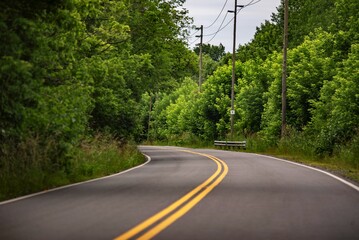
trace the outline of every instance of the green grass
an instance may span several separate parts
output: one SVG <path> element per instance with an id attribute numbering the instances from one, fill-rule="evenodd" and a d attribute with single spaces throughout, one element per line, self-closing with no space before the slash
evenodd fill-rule
<path id="1" fill-rule="evenodd" d="M 29 139 L 19 144 L 11 146 L 10 144 L 2 150 L 5 153 L 0 162 L 0 200 L 4 200 L 73 183 L 79 182 L 116 173 L 140 164 L 145 161 L 144 157 L 134 145 L 121 145 L 111 137 L 98 135 L 94 138 L 82 142 L 80 146 L 74 148 L 64 157 L 57 159 L 51 156 L 55 143 L 49 140 L 45 145 L 40 143 L 39 139 Z"/>
<path id="2" fill-rule="evenodd" d="M 293 134 L 292 136 L 275 143 L 269 142 L 258 136 L 251 136 L 247 138 L 247 150 L 230 149 L 237 151 L 243 151 L 256 153 L 273 156 L 325 170 L 334 174 L 359 183 L 359 137 L 354 138 L 352 141 L 344 145 L 339 145 L 336 147 L 331 155 L 320 155 L 316 153 L 313 142 L 314 140 L 300 134 Z M 194 137 L 191 135 L 186 134 L 179 137 L 169 139 L 165 141 L 157 141 L 149 142 L 146 144 L 159 145 L 163 145 L 178 146 L 196 148 L 214 148 L 213 142 L 209 142 L 201 141 L 198 137 Z M 240 140 L 244 140 L 244 138 L 240 138 Z"/>
<path id="3" fill-rule="evenodd" d="M 275 145 L 268 143 L 257 137 L 252 137 L 248 139 L 248 145 L 247 151 L 270 155 L 318 168 L 357 182 L 359 182 L 359 139 L 357 138 L 345 145 L 339 145 L 335 147 L 333 153 L 330 155 L 327 154 L 321 155 L 317 153 L 313 143 L 314 139 L 308 139 L 308 137 L 298 134 L 281 140 Z"/>

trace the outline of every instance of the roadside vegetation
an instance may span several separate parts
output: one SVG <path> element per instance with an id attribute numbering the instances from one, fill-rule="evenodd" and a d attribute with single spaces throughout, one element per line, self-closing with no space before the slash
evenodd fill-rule
<path id="1" fill-rule="evenodd" d="M 301 0 L 290 3 L 289 36 L 287 95 L 287 136 L 281 139 L 281 82 L 282 60 L 281 48 L 282 42 L 282 6 L 272 16 L 271 21 L 267 21 L 258 28 L 253 40 L 237 50 L 235 98 L 235 133 L 234 140 L 248 140 L 248 151 L 278 155 L 290 159 L 325 168 L 357 180 L 359 179 L 359 147 L 358 143 L 359 129 L 359 36 L 358 32 L 359 16 L 354 9 L 359 7 L 358 2 L 353 0 L 310 1 Z M 171 144 L 197 146 L 207 145 L 211 147 L 214 140 L 230 139 L 230 95 L 232 66 L 230 56 L 219 53 L 219 57 L 205 58 L 203 75 L 207 76 L 199 93 L 196 81 L 189 79 L 185 80 L 180 87 L 172 92 L 156 95 L 156 101 L 151 112 L 151 121 L 149 131 L 149 139 Z M 222 49 L 214 45 L 210 51 L 207 46 L 203 49 L 210 56 Z"/>
<path id="2" fill-rule="evenodd" d="M 186 10 L 181 8 L 184 0 L 115 0 L 66 0 L 62 1 L 34 0 L 15 0 L 0 2 L 0 200 L 113 173 L 145 161 L 134 146 L 139 142 L 160 143 L 201 147 L 211 146 L 214 140 L 229 139 L 230 121 L 231 54 L 227 53 L 222 45 L 216 46 L 206 44 L 203 48 L 203 84 L 200 93 L 198 86 L 198 49 L 189 50 L 187 42 L 192 21 Z M 288 72 L 287 136 L 280 138 L 281 90 L 282 7 L 258 28 L 252 41 L 237 48 L 235 96 L 235 140 L 248 140 L 248 151 L 274 154 L 324 167 L 331 166 L 333 170 L 358 180 L 359 160 L 359 20 L 357 0 L 298 0 L 290 2 Z"/>
<path id="3" fill-rule="evenodd" d="M 148 108 L 142 105 L 142 94 L 160 91 L 169 91 L 179 84 L 185 76 L 191 76 L 198 71 L 195 54 L 187 48 L 184 40 L 185 28 L 190 22 L 186 12 L 180 8 L 182 1 L 142 0 L 129 1 L 125 0 L 69 0 L 59 1 L 37 0 L 0 1 L 0 182 L 0 200 L 53 187 L 113 173 L 143 162 L 143 158 L 136 149 L 135 144 L 143 138 L 143 116 Z"/>
<path id="4" fill-rule="evenodd" d="M 357 135 L 351 142 L 346 145 L 339 145 L 335 147 L 332 154 L 316 154 L 314 139 L 311 140 L 303 135 L 291 134 L 285 138 L 281 139 L 274 145 L 255 135 L 244 137 L 237 137 L 238 140 L 247 140 L 247 146 L 245 150 L 231 147 L 215 147 L 213 141 L 204 141 L 197 137 L 186 133 L 187 134 L 170 139 L 159 141 L 145 142 L 145 144 L 167 146 L 177 146 L 195 148 L 206 148 L 254 153 L 262 154 L 277 157 L 299 163 L 325 170 L 335 175 L 340 176 L 352 181 L 359 183 L 358 151 L 359 147 L 359 139 Z"/>
<path id="5" fill-rule="evenodd" d="M 38 138 L 30 138 L 25 140 L 20 143 L 12 145 L 8 145 L 6 151 L 13 153 L 3 156 L 0 177 L 0 200 L 3 200 L 39 191 L 47 190 L 56 187 L 100 177 L 116 173 L 138 165 L 145 162 L 144 156 L 138 150 L 134 144 L 130 144 L 122 145 L 111 136 L 104 136 L 99 134 L 92 138 L 82 140 L 80 145 L 67 152 L 65 156 L 59 157 L 52 152 L 56 144 L 55 140 L 47 139 L 46 143 L 42 143 Z"/>

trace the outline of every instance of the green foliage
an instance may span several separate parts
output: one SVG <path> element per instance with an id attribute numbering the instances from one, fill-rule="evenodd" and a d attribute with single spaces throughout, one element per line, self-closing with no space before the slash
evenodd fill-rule
<path id="1" fill-rule="evenodd" d="M 308 36 L 301 45 L 294 49 L 289 51 L 288 66 L 289 75 L 287 79 L 287 96 L 289 108 L 287 119 L 289 125 L 299 130 L 306 126 L 312 117 L 310 113 L 312 108 L 311 103 L 318 100 L 320 90 L 322 87 L 324 81 L 329 81 L 333 78 L 335 66 L 333 59 L 331 57 L 333 42 L 331 34 L 319 30 L 310 36 L 313 38 L 311 40 Z"/>
<path id="2" fill-rule="evenodd" d="M 293 48 L 301 44 L 304 40 L 305 36 L 309 35 L 313 31 L 318 28 L 322 28 L 323 30 L 328 31 L 337 17 L 335 13 L 335 3 L 339 0 L 318 0 L 314 1 L 306 0 L 298 0 L 294 1 L 289 1 L 289 47 Z M 281 6 L 278 8 L 278 12 L 272 15 L 272 20 L 276 25 L 280 27 L 281 31 L 280 36 L 282 36 L 284 23 L 283 22 L 283 17 L 284 13 L 283 8 L 283 1 L 281 1 Z"/>
<path id="3" fill-rule="evenodd" d="M 331 153 L 336 145 L 345 143 L 357 135 L 357 131 L 359 126 L 359 76 L 358 72 L 359 62 L 359 44 L 354 44 L 348 59 L 344 60 L 342 68 L 337 69 L 337 73 L 334 77 L 333 81 L 326 81 L 320 92 L 320 99 L 314 103 L 315 108 L 313 111 L 312 128 L 319 134 L 318 138 L 317 149 L 317 153 Z"/>
<path id="4" fill-rule="evenodd" d="M 213 139 L 218 137 L 223 138 L 226 136 L 230 127 L 230 116 L 231 90 L 232 68 L 226 65 L 220 67 L 215 71 L 213 75 L 209 77 L 203 86 L 203 90 L 202 97 L 199 102 L 199 106 L 198 107 L 200 115 L 204 117 L 203 126 L 203 134 L 206 139 Z"/>
<path id="5" fill-rule="evenodd" d="M 136 0 L 128 2 L 129 15 L 129 19 L 128 23 L 130 28 L 131 42 L 133 46 L 132 51 L 133 54 L 148 54 L 150 57 L 151 64 L 156 67 L 148 69 L 143 82 L 154 92 L 171 89 L 176 86 L 176 82 L 178 82 L 185 77 L 192 76 L 197 67 L 192 60 L 193 56 L 186 47 L 184 40 L 185 34 L 184 30 L 186 26 L 191 23 L 191 19 L 187 15 L 187 11 L 180 8 L 184 1 L 180 0 L 167 1 L 163 0 Z M 193 73 L 189 75 L 188 72 Z"/>
<path id="6" fill-rule="evenodd" d="M 351 49 L 351 45 L 359 43 L 359 14 L 356 10 L 359 6 L 358 1 L 352 0 L 336 0 L 335 5 L 335 14 L 334 23 L 331 27 L 330 32 L 334 35 L 335 41 L 335 53 L 334 57 L 338 62 L 347 57 Z"/>
<path id="7" fill-rule="evenodd" d="M 167 139 L 174 135 L 179 135 L 185 132 L 193 130 L 191 128 L 196 121 L 194 112 L 196 109 L 192 107 L 195 106 L 196 98 L 198 95 L 198 86 L 194 83 L 192 79 L 188 78 L 184 82 L 182 86 L 172 93 L 168 95 L 157 96 L 159 97 L 154 104 L 153 111 L 154 118 L 151 124 L 151 130 L 150 135 L 155 138 L 160 140 Z"/>
<path id="8" fill-rule="evenodd" d="M 128 138 L 141 132 L 141 126 L 136 117 L 139 113 L 139 109 L 134 107 L 144 92 L 163 88 L 167 89 L 173 87 L 175 82 L 187 75 L 193 75 L 194 62 L 193 57 L 181 39 L 183 29 L 190 21 L 185 11 L 180 9 L 182 1 L 136 1 L 132 2 L 101 0 L 90 1 L 78 0 L 68 0 L 53 6 L 46 1 L 41 1 L 34 5 L 35 11 L 31 12 L 32 2 L 16 1 L 3 3 L 0 22 L 2 47 L 1 52 L 1 77 L 2 81 L 1 114 L 1 137 L 22 137 L 32 132 L 43 135 L 63 135 L 64 141 L 75 143 L 89 126 L 95 130 L 109 131 L 118 136 Z M 73 133 L 71 138 L 69 132 L 69 128 Z"/>
<path id="9" fill-rule="evenodd" d="M 115 159 L 117 153 L 112 141 L 106 142 L 111 148 L 103 150 L 89 139 L 97 133 L 107 133 L 124 142 L 143 139 L 196 144 L 203 138 L 206 142 L 227 138 L 230 129 L 231 67 L 231 54 L 225 54 L 223 46 L 204 45 L 203 52 L 204 82 L 200 93 L 197 84 L 198 68 L 198 57 L 195 52 L 188 49 L 185 41 L 187 27 L 191 22 L 187 10 L 180 8 L 185 0 L 140 0 L 128 1 L 94 0 L 36 1 L 14 0 L 0 2 L 0 158 L 0 172 L 8 172 L 4 186 L 21 171 L 25 171 L 24 176 L 32 179 L 23 192 L 28 192 L 50 179 L 45 185 L 50 186 L 61 179 L 68 182 L 76 178 L 74 171 L 81 172 L 82 176 L 88 176 L 107 171 L 108 164 L 117 165 L 111 160 L 102 165 L 97 160 L 96 152 L 108 159 Z M 258 149 L 268 149 L 276 145 L 280 151 L 298 152 L 305 151 L 310 156 L 342 156 L 345 162 L 351 166 L 358 166 L 355 156 L 358 141 L 359 111 L 359 93 L 358 0 L 323 0 L 317 1 L 299 0 L 290 2 L 290 48 L 288 54 L 288 138 L 278 141 L 281 121 L 281 76 L 282 8 L 258 28 L 253 40 L 238 49 L 238 59 L 236 63 L 235 102 L 235 135 L 250 138 L 248 145 Z M 79 145 L 95 147 L 88 155 Z M 92 163 L 75 163 L 83 158 L 90 158 Z"/>
<path id="10" fill-rule="evenodd" d="M 24 120 L 22 124 L 22 129 L 30 131 L 33 134 L 41 134 L 44 138 L 51 137 L 56 139 L 59 144 L 63 147 L 68 144 L 75 145 L 83 138 L 87 130 L 87 124 L 89 117 L 89 112 L 92 107 L 91 94 L 91 88 L 81 85 L 68 84 L 54 87 L 46 87 L 42 88 L 40 94 L 42 97 L 38 102 L 36 109 L 29 109 L 24 116 Z"/>
<path id="11" fill-rule="evenodd" d="M 31 137 L 18 144 L 16 143 L 6 145 L 6 152 L 11 153 L 1 158 L 0 185 L 0 201 L 3 200 L 63 185 L 77 182 L 112 174 L 135 166 L 144 162 L 144 158 L 134 145 L 122 145 L 110 136 L 97 134 L 94 138 L 82 140 L 79 148 L 72 149 L 68 154 L 66 165 L 63 164 L 64 159 L 57 158 L 56 163 L 52 162 L 53 154 L 52 150 L 57 144 L 55 138 L 49 138 L 44 142 L 37 138 Z"/>
<path id="12" fill-rule="evenodd" d="M 213 74 L 215 70 L 219 67 L 220 63 L 216 61 L 213 60 L 209 55 L 205 54 L 203 54 L 202 59 L 202 66 L 203 64 L 202 73 L 202 78 L 204 79 L 208 79 L 209 76 Z"/>
<path id="13" fill-rule="evenodd" d="M 287 83 L 287 137 L 280 139 L 281 122 L 282 66 L 282 55 L 281 51 L 283 20 L 282 6 L 278 9 L 278 13 L 272 15 L 272 21 L 267 21 L 258 28 L 254 38 L 251 42 L 239 48 L 236 69 L 235 96 L 235 138 L 244 137 L 248 139 L 248 149 L 298 157 L 312 161 L 322 161 L 324 165 L 333 162 L 340 167 L 346 166 L 357 168 L 359 163 L 355 158 L 359 127 L 358 72 L 358 1 L 350 0 L 323 0 L 317 1 L 299 0 L 290 2 L 289 37 L 290 47 L 288 52 Z M 152 112 L 152 140 L 160 140 L 178 144 L 188 143 L 190 138 L 200 138 L 207 142 L 228 137 L 230 128 L 231 54 L 223 55 L 216 65 L 204 53 L 204 83 L 200 94 L 191 94 L 191 90 L 195 89 L 194 85 L 182 84 L 180 88 L 171 93 L 161 95 Z M 205 44 L 204 51 L 210 53 L 213 47 Z M 341 164 L 338 159 L 343 159 Z"/>
<path id="14" fill-rule="evenodd" d="M 39 86 L 39 83 L 32 81 L 32 73 L 31 75 L 32 66 L 30 63 L 8 56 L 3 56 L 0 61 L 0 74 L 2 91 L 0 92 L 1 96 L 1 100 L 0 117 L 1 121 L 0 130 L 1 130 L 0 137 L 1 142 L 9 138 L 17 138 L 23 135 L 20 127 L 24 117 L 26 107 L 30 107 L 36 104 L 35 100 Z M 21 90 L 16 86 L 22 86 Z M 15 68 L 18 71 L 14 71 Z"/>
<path id="15" fill-rule="evenodd" d="M 252 41 L 244 45 L 239 47 L 238 51 L 238 59 L 244 62 L 253 59 L 261 58 L 259 59 L 265 60 L 269 55 L 275 51 L 280 51 L 282 47 L 281 26 L 275 24 L 265 20 L 265 23 L 262 23 L 260 27 L 257 27 L 255 35 Z"/>
<path id="16" fill-rule="evenodd" d="M 273 53 L 266 61 L 266 65 L 268 70 L 270 70 L 270 75 L 272 78 L 267 92 L 264 93 L 264 108 L 263 112 L 262 117 L 261 133 L 266 141 L 273 142 L 277 140 L 280 133 L 281 119 L 281 80 L 282 58 L 279 53 Z"/>
<path id="17" fill-rule="evenodd" d="M 11 164 L 11 171 L 18 173 L 15 166 L 26 166 L 36 174 L 29 173 L 35 182 L 40 182 L 52 175 L 66 179 L 71 170 L 74 154 L 82 141 L 98 132 L 109 134 L 124 142 L 141 139 L 144 129 L 140 103 L 146 92 L 154 93 L 161 89 L 169 90 L 175 87 L 187 76 L 193 76 L 198 67 L 194 53 L 188 49 L 184 41 L 185 29 L 190 22 L 186 10 L 182 9 L 183 0 L 166 1 L 162 0 L 151 1 L 69 0 L 52 2 L 47 0 L 34 1 L 15 0 L 0 2 L 0 107 L 0 171 Z M 16 149 L 9 146 L 20 146 L 24 148 L 24 156 L 33 150 L 37 153 L 28 158 L 13 154 Z M 39 188 L 34 185 L 24 192 Z M 99 165 L 94 158 L 94 165 Z M 35 175 L 41 179 L 36 180 Z"/>
<path id="18" fill-rule="evenodd" d="M 208 44 L 202 44 L 202 52 L 203 54 L 207 54 L 213 61 L 219 62 L 221 59 L 225 54 L 225 48 L 221 43 L 219 46 Z M 194 48 L 194 52 L 198 55 L 199 55 L 200 50 L 199 46 Z"/>
<path id="19" fill-rule="evenodd" d="M 236 128 L 242 135 L 246 135 L 258 132 L 261 128 L 262 114 L 264 110 L 264 104 L 265 102 L 264 95 L 268 90 L 269 82 L 272 81 L 271 77 L 270 66 L 262 61 L 258 59 L 259 60 L 250 60 L 243 63 L 242 72 L 242 76 L 238 81 L 238 93 L 236 97 L 235 105 L 238 112 L 238 119 L 235 124 Z"/>

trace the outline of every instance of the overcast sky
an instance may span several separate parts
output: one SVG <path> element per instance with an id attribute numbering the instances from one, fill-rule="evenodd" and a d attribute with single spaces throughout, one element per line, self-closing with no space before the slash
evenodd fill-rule
<path id="1" fill-rule="evenodd" d="M 226 14 L 227 16 L 222 27 L 226 25 L 233 17 L 233 13 L 227 13 L 228 10 L 234 10 L 234 0 L 228 0 L 227 3 L 220 16 L 213 26 L 205 28 L 213 23 L 221 11 L 226 1 L 226 0 L 186 0 L 184 7 L 189 10 L 189 16 L 193 17 L 195 26 L 204 25 L 204 34 L 203 43 L 207 43 L 214 36 L 204 36 L 217 32 Z M 247 43 L 253 38 L 257 27 L 266 20 L 270 20 L 272 12 L 276 12 L 276 8 L 280 5 L 280 0 L 262 0 L 255 4 L 242 9 L 237 16 L 237 36 L 236 45 Z M 217 34 L 208 44 L 217 45 L 221 43 L 225 46 L 226 52 L 231 52 L 233 47 L 233 20 L 229 25 Z M 189 46 L 191 47 L 200 42 L 194 36 L 187 41 L 190 43 L 195 42 Z M 251 2 L 251 0 L 237 0 L 237 5 L 245 5 Z M 199 31 L 198 33 L 194 35 L 199 35 Z M 254 0 L 256 3 L 258 0 Z"/>

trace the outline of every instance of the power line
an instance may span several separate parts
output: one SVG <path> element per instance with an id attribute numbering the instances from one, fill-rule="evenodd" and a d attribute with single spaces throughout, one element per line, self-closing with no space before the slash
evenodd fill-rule
<path id="1" fill-rule="evenodd" d="M 208 37 L 209 36 L 217 35 L 216 34 L 224 28 L 222 28 L 224 21 L 225 21 L 228 14 L 228 12 L 227 12 L 224 17 L 219 27 L 216 32 L 208 34 L 203 35 Z"/>
<path id="2" fill-rule="evenodd" d="M 192 34 L 188 37 L 190 38 L 193 37 L 196 33 L 200 31 L 198 28 L 197 31 L 196 31 Z"/>
<path id="3" fill-rule="evenodd" d="M 201 30 L 196 28 L 197 30 L 189 36 L 187 37 L 187 41 L 188 43 L 189 39 L 196 35 L 196 33 L 197 33 Z M 188 44 L 191 45 L 196 42 L 196 41 L 200 38 L 196 36 L 195 40 L 192 42 Z"/>
<path id="4" fill-rule="evenodd" d="M 188 44 L 191 45 L 196 42 L 197 42 L 197 40 L 201 37 L 198 37 L 192 42 Z"/>
<path id="5" fill-rule="evenodd" d="M 228 0 L 226 0 L 220 12 L 216 18 L 209 26 L 205 26 L 204 29 L 207 29 L 211 27 L 216 23 L 223 11 L 227 4 Z M 253 5 L 261 1 L 262 0 L 257 0 L 258 1 L 254 2 L 255 0 L 251 0 L 248 4 L 244 5 L 243 8 L 249 6 Z M 222 23 L 223 25 L 223 22 Z"/>
<path id="6" fill-rule="evenodd" d="M 227 12 L 220 25 L 216 32 L 215 32 L 208 34 L 202 35 L 206 37 L 213 36 L 210 40 L 206 41 L 206 44 L 210 43 L 216 36 L 219 32 L 226 28 L 234 19 L 234 16 L 223 26 L 228 14 L 228 12 Z M 237 10 L 237 14 L 244 8 L 254 5 L 262 1 L 263 0 L 251 0 L 250 2 L 245 5 L 243 5 L 243 7 Z M 223 11 L 226 5 L 228 0 L 226 0 L 226 1 L 220 13 L 212 24 L 203 28 L 208 28 L 214 24 L 216 22 Z M 200 38 L 195 38 L 197 39 L 189 44 L 190 46 Z M 190 35 L 193 36 L 194 34 Z M 196 33 L 198 32 L 197 30 Z"/>
<path id="7" fill-rule="evenodd" d="M 214 39 L 214 38 L 217 34 L 228 26 L 234 19 L 234 17 L 233 17 L 226 23 L 227 24 L 222 27 L 222 25 L 220 27 L 216 32 L 211 34 L 205 35 L 203 36 L 210 36 L 214 35 L 210 40 L 206 42 L 207 44 Z M 242 9 L 244 8 L 240 8 L 237 12 L 237 15 Z M 227 17 L 228 13 L 228 11 L 226 15 Z M 224 22 L 223 20 L 222 24 L 223 22 Z"/>
<path id="8" fill-rule="evenodd" d="M 220 26 L 216 32 L 209 34 L 203 35 L 206 36 L 213 36 L 210 40 L 206 42 L 207 44 L 213 40 L 218 33 L 224 29 L 233 21 L 234 17 L 232 17 L 230 21 L 229 21 L 222 27 L 223 24 L 228 14 L 228 12 L 227 12 L 224 19 L 223 20 Z M 254 5 L 258 3 L 263 0 L 256 0 L 258 1 L 252 0 L 251 1 L 238 10 L 237 11 L 237 15 L 243 8 Z"/>
<path id="9" fill-rule="evenodd" d="M 207 44 L 215 38 L 218 33 L 226 27 L 231 21 L 229 21 L 229 23 L 228 23 L 222 28 L 221 28 L 228 14 L 228 12 L 227 12 L 219 28 L 215 33 L 204 35 L 205 36 L 210 36 L 214 35 L 213 36 L 210 40 L 206 42 Z"/>
<path id="10" fill-rule="evenodd" d="M 256 4 L 262 1 L 263 0 L 258 0 L 254 2 L 254 0 L 252 0 L 252 1 L 244 6 L 245 7 L 251 6 Z"/>
<path id="11" fill-rule="evenodd" d="M 204 27 L 204 29 L 207 29 L 214 25 L 219 18 L 227 4 L 228 0 L 226 0 L 220 12 L 214 21 L 208 26 Z"/>

